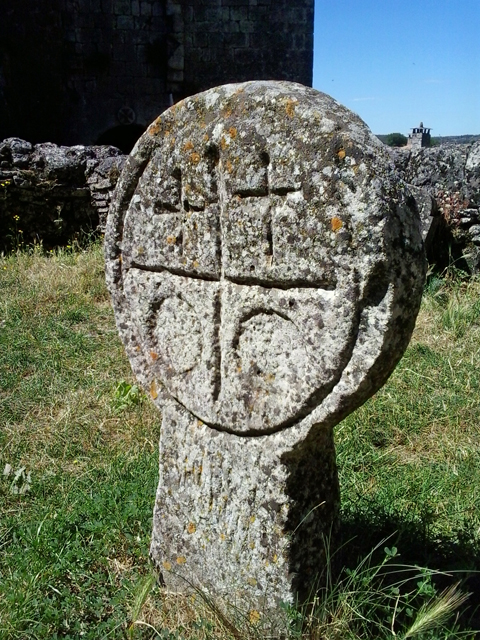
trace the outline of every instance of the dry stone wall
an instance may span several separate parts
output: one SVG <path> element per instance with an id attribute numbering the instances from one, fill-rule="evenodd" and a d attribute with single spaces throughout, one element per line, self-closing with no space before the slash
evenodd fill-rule
<path id="1" fill-rule="evenodd" d="M 41 241 L 46 249 L 67 244 L 84 233 L 96 232 L 104 227 L 112 193 L 125 160 L 120 151 L 113 147 L 62 147 L 49 143 L 35 145 L 17 138 L 10 138 L 0 143 L 0 251 L 7 251 L 22 245 Z"/>
<path id="2" fill-rule="evenodd" d="M 467 145 L 443 145 L 436 147 L 412 150 L 406 149 L 391 150 L 399 175 L 412 190 L 417 200 L 422 215 L 424 239 L 426 243 L 427 259 L 440 270 L 452 264 L 471 273 L 478 273 L 480 269 L 480 141 Z"/>

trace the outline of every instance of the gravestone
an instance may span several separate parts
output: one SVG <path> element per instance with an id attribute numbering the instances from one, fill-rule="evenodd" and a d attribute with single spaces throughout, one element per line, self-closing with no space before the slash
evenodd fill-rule
<path id="1" fill-rule="evenodd" d="M 167 586 L 179 590 L 202 589 L 217 601 L 230 604 L 249 614 L 251 621 L 277 619 L 281 605 L 307 596 L 325 567 L 325 541 L 335 528 L 339 497 L 332 430 L 335 425 L 368 398 L 385 382 L 407 346 L 419 307 L 425 268 L 416 202 L 403 190 L 385 149 L 358 117 L 322 92 L 287 82 L 253 82 L 219 87 L 186 99 L 159 116 L 137 143 L 119 179 L 107 225 L 106 268 L 117 324 L 135 373 L 163 414 L 160 439 L 160 478 L 155 508 L 151 555 Z"/>

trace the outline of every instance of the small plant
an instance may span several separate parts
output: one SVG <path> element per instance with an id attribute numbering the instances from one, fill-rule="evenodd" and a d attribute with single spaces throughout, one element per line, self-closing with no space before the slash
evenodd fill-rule
<path id="1" fill-rule="evenodd" d="M 119 413 L 140 403 L 141 401 L 141 394 L 139 388 L 136 384 L 132 385 L 122 380 L 117 386 L 114 392 L 112 403 L 112 407 L 115 413 Z"/>

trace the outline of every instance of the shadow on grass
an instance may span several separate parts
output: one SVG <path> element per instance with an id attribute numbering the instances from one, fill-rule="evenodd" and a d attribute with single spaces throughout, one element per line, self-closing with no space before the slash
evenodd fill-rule
<path id="1" fill-rule="evenodd" d="M 354 569 L 358 563 L 376 548 L 372 558 L 373 564 L 380 563 L 385 554 L 384 547 L 396 547 L 398 551 L 398 564 L 423 567 L 440 573 L 433 578 L 437 590 L 441 591 L 455 582 L 461 582 L 462 591 L 472 593 L 458 620 L 459 629 L 480 629 L 480 541 L 467 520 L 461 529 L 446 537 L 433 532 L 428 523 L 428 515 L 423 519 L 410 519 L 404 515 L 389 513 L 377 505 L 372 505 L 369 509 L 345 511 L 341 516 L 335 566 Z M 379 544 L 382 540 L 386 540 L 385 544 Z"/>

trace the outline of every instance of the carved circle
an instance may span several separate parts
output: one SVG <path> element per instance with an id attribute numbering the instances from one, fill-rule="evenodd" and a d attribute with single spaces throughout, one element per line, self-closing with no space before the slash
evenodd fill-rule
<path id="1" fill-rule="evenodd" d="M 121 125 L 130 125 L 136 122 L 136 115 L 134 110 L 128 106 L 124 106 L 119 109 L 117 113 L 117 119 Z"/>
<path id="2" fill-rule="evenodd" d="M 202 337 L 200 324 L 194 311 L 189 304 L 177 296 L 165 298 L 155 315 L 155 322 L 152 334 L 153 342 L 152 347 L 161 359 L 161 363 L 173 374 L 182 374 L 193 369 L 200 359 L 202 348 Z"/>

